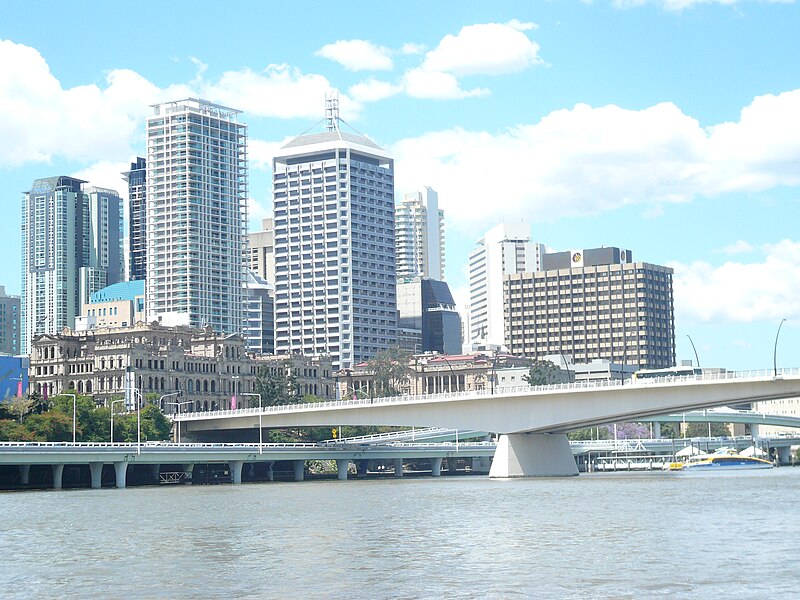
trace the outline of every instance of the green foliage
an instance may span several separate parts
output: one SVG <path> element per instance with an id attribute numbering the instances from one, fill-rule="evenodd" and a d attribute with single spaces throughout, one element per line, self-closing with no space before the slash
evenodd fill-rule
<path id="1" fill-rule="evenodd" d="M 402 394 L 413 371 L 408 363 L 410 352 L 397 348 L 392 348 L 378 354 L 367 362 L 367 368 L 372 374 L 372 384 L 375 397 L 396 396 Z"/>
<path id="2" fill-rule="evenodd" d="M 588 440 L 600 440 L 611 439 L 611 435 L 606 427 L 600 427 L 596 428 L 586 428 L 572 431 L 568 433 L 568 439 L 571 440 L 581 441 Z"/>
<path id="3" fill-rule="evenodd" d="M 537 361 L 532 364 L 528 374 L 522 377 L 530 386 L 547 385 L 564 382 L 564 379 L 560 368 L 550 361 Z"/>
<path id="4" fill-rule="evenodd" d="M 34 441 L 62 442 L 65 441 L 72 441 L 72 430 L 73 426 L 72 415 L 68 416 L 61 412 L 52 410 L 45 413 L 31 415 L 25 422 L 25 427 L 32 434 Z"/>
<path id="5" fill-rule="evenodd" d="M 0 441 L 34 441 L 34 436 L 25 426 L 13 420 L 0 420 Z"/>
<path id="6" fill-rule="evenodd" d="M 661 423 L 661 438 L 666 439 L 672 438 L 676 438 L 680 437 L 680 433 L 674 423 Z"/>
<path id="7" fill-rule="evenodd" d="M 262 402 L 263 406 L 273 406 L 297 403 L 300 401 L 296 377 L 291 370 L 289 361 L 285 361 L 281 366 L 280 373 L 271 373 L 264 367 L 261 368 L 255 382 L 255 391 L 261 395 Z"/>
<path id="8" fill-rule="evenodd" d="M 7 399 L 2 402 L 2 406 L 5 412 L 12 418 L 18 419 L 19 423 L 22 423 L 24 416 L 30 412 L 33 406 L 33 402 L 29 397 L 19 396 L 15 396 Z"/>
<path id="9" fill-rule="evenodd" d="M 709 434 L 709 423 L 688 423 L 686 430 L 686 437 L 707 437 Z M 722 437 L 730 435 L 726 424 L 722 423 L 711 423 L 710 425 L 711 437 Z"/>

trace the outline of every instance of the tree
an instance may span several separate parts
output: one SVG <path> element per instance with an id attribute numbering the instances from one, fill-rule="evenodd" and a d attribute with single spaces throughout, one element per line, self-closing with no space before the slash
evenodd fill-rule
<path id="1" fill-rule="evenodd" d="M 25 426 L 13 420 L 0 420 L 0 441 L 34 441 L 34 436 Z"/>
<path id="2" fill-rule="evenodd" d="M 563 382 L 562 372 L 560 368 L 550 361 L 536 361 L 530 367 L 529 373 L 522 378 L 531 386 L 544 385 L 548 385 Z"/>
<path id="3" fill-rule="evenodd" d="M 25 423 L 26 427 L 36 441 L 63 442 L 72 440 L 72 428 L 73 426 L 72 417 L 58 411 L 51 411 L 41 414 L 36 414 L 29 416 Z"/>
<path id="4" fill-rule="evenodd" d="M 413 371 L 409 365 L 410 352 L 397 348 L 393 348 L 381 352 L 367 361 L 367 368 L 373 375 L 372 383 L 375 396 L 393 396 L 400 395 L 404 390 Z"/>
<path id="5" fill-rule="evenodd" d="M 688 423 L 686 429 L 686 437 L 707 437 L 709 434 L 709 423 Z M 722 423 L 711 423 L 710 425 L 711 437 L 725 437 L 730 435 L 726 424 Z"/>
<path id="6" fill-rule="evenodd" d="M 3 403 L 14 417 L 19 419 L 19 423 L 22 423 L 24 415 L 30 412 L 34 404 L 30 397 L 19 396 L 15 396 L 8 399 Z"/>

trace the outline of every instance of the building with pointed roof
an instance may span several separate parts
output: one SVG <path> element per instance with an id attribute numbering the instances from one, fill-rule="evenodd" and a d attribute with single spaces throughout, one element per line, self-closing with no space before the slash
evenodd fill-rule
<path id="1" fill-rule="evenodd" d="M 292 140 L 279 150 L 273 160 L 275 295 L 275 353 L 329 354 L 335 368 L 348 367 L 397 345 L 397 322 L 394 227 L 394 162 L 387 152 L 364 135 L 342 131 L 336 102 L 329 99 L 325 131 L 306 133 Z"/>

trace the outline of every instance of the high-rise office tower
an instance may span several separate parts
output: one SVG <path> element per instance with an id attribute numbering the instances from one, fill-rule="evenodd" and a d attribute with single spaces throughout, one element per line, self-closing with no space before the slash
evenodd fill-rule
<path id="1" fill-rule="evenodd" d="M 129 198 L 127 209 L 128 222 L 127 239 L 127 262 L 126 267 L 128 280 L 144 280 L 146 276 L 146 162 L 144 158 L 137 157 L 136 161 L 131 163 L 131 169 L 123 174 L 125 179 L 128 184 Z"/>
<path id="2" fill-rule="evenodd" d="M 411 279 L 397 280 L 398 327 L 401 347 L 415 353 L 432 351 L 444 354 L 460 354 L 462 350 L 462 337 L 461 320 L 447 282 L 417 277 Z"/>
<path id="3" fill-rule="evenodd" d="M 159 321 L 166 325 L 212 326 L 217 332 L 238 333 L 242 331 L 244 306 L 243 292 L 246 274 L 243 256 L 246 240 L 247 160 L 247 127 L 238 121 L 240 111 L 197 99 L 186 99 L 156 105 L 147 120 L 146 195 L 146 308 L 148 321 Z"/>
<path id="4" fill-rule="evenodd" d="M 257 275 L 253 270 L 248 269 L 248 275 L 245 292 L 245 301 L 246 307 L 244 321 L 243 334 L 248 352 L 259 354 L 274 354 L 274 290 L 273 285 Z"/>
<path id="5" fill-rule="evenodd" d="M 273 160 L 275 291 L 275 350 L 277 354 L 330 354 L 335 368 L 349 367 L 397 344 L 397 329 L 394 224 L 394 179 L 393 160 L 384 150 L 363 135 L 341 131 L 337 102 L 328 100 L 325 132 L 300 135 L 281 148 Z"/>
<path id="6" fill-rule="evenodd" d="M 91 293 L 120 280 L 121 266 L 121 200 L 115 191 L 101 188 L 81 188 L 86 181 L 64 176 L 34 180 L 31 191 L 24 194 L 22 204 L 22 353 L 28 352 L 33 335 L 44 333 L 55 333 L 66 327 L 74 327 L 75 316 L 79 316 L 82 304 L 88 300 Z"/>
<path id="7" fill-rule="evenodd" d="M 19 296 L 7 296 L 5 290 L 5 286 L 0 286 L 0 354 L 5 354 L 16 355 L 20 354 L 20 316 L 21 300 Z"/>
<path id="8" fill-rule="evenodd" d="M 633 263 L 631 251 L 610 247 L 545 254 L 542 260 L 542 268 L 539 272 L 511 274 L 505 280 L 505 324 L 510 353 L 540 360 L 549 355 L 573 356 L 576 363 L 587 363 L 597 359 L 645 368 L 665 368 L 675 365 L 674 312 L 671 268 L 642 262 Z"/>
<path id="9" fill-rule="evenodd" d="M 531 242 L 528 225 L 524 223 L 503 223 L 489 230 L 477 243 L 476 247 L 469 255 L 469 278 L 470 292 L 469 327 L 470 343 L 474 346 L 492 346 L 499 347 L 505 344 L 503 324 L 503 279 L 505 275 L 538 270 L 544 249 L 542 244 Z"/>
<path id="10" fill-rule="evenodd" d="M 418 277 L 432 279 L 440 281 L 444 279 L 444 243 L 443 212 L 438 207 L 438 193 L 429 187 L 425 187 L 424 190 L 406 194 L 405 199 L 395 207 L 395 222 L 397 275 L 398 279 Z"/>

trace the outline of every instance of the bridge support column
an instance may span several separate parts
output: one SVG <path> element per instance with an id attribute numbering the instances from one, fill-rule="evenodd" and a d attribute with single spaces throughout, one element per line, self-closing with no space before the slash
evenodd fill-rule
<path id="1" fill-rule="evenodd" d="M 791 464 L 791 446 L 784 446 L 775 449 L 778 454 L 779 462 L 780 465 L 786 465 Z"/>
<path id="2" fill-rule="evenodd" d="M 239 460 L 232 460 L 228 462 L 231 470 L 232 476 L 232 484 L 242 484 L 242 471 L 244 462 Z"/>
<path id="3" fill-rule="evenodd" d="M 503 434 L 499 439 L 489 474 L 490 478 L 568 476 L 579 475 L 566 434 Z"/>
<path id="4" fill-rule="evenodd" d="M 30 470 L 30 465 L 19 465 L 20 484 L 25 485 L 29 485 L 30 481 L 30 476 L 29 478 Z"/>
<path id="5" fill-rule="evenodd" d="M 53 489 L 62 489 L 63 479 L 63 474 L 64 464 L 55 464 L 51 465 L 53 477 Z"/>
<path id="6" fill-rule="evenodd" d="M 114 462 L 116 485 L 117 489 L 122 489 L 126 487 L 126 478 L 128 463 L 125 461 L 120 461 L 118 462 Z"/>
<path id="7" fill-rule="evenodd" d="M 304 481 L 304 472 L 305 460 L 295 460 L 292 461 L 294 469 L 294 481 Z"/>
<path id="8" fill-rule="evenodd" d="M 750 428 L 751 436 L 754 441 L 759 437 L 759 425 L 757 424 L 749 424 Z"/>
<path id="9" fill-rule="evenodd" d="M 274 462 L 271 461 L 267 463 L 267 480 L 270 481 L 274 481 L 274 474 L 273 470 Z"/>
<path id="10" fill-rule="evenodd" d="M 661 426 L 659 422 L 653 422 L 653 437 L 656 439 L 661 439 Z"/>
<path id="11" fill-rule="evenodd" d="M 394 477 L 403 477 L 403 458 L 395 458 L 394 461 Z"/>
<path id="12" fill-rule="evenodd" d="M 184 472 L 184 477 L 190 482 L 191 482 L 192 474 L 194 465 L 195 464 L 191 463 L 189 464 L 184 464 L 183 463 L 182 468 Z"/>
<path id="13" fill-rule="evenodd" d="M 102 476 L 103 463 L 89 463 L 91 478 L 91 489 L 100 489 L 102 486 L 101 476 Z"/>
<path id="14" fill-rule="evenodd" d="M 490 469 L 490 461 L 488 457 L 474 457 L 472 460 L 472 473 L 484 473 L 488 474 Z"/>
<path id="15" fill-rule="evenodd" d="M 432 477 L 441 477 L 441 469 L 443 458 L 439 457 L 437 458 L 432 458 L 431 461 Z"/>
<path id="16" fill-rule="evenodd" d="M 151 477 L 154 483 L 159 483 L 160 468 L 160 464 L 153 464 L 150 466 L 151 472 Z"/>
<path id="17" fill-rule="evenodd" d="M 348 472 L 350 460 L 346 459 L 338 459 L 336 460 L 338 472 L 338 480 L 347 480 L 348 476 Z"/>

